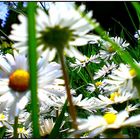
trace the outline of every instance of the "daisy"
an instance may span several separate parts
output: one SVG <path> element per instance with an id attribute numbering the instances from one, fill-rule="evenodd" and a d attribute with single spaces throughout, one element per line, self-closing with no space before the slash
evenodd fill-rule
<path id="1" fill-rule="evenodd" d="M 100 94 L 99 96 L 98 94 L 98 98 L 94 97 L 92 97 L 93 99 L 94 105 L 90 108 L 96 109 L 103 108 L 109 105 L 114 104 L 122 103 L 129 100 L 135 99 L 139 97 L 138 94 L 137 89 L 135 88 L 132 89 L 129 85 L 129 84 L 126 86 L 122 87 L 117 90 L 118 91 L 113 92 L 107 96 L 107 95 L 105 96 Z"/>
<path id="2" fill-rule="evenodd" d="M 94 111 L 93 106 L 95 106 L 95 102 L 96 103 L 94 98 L 93 97 L 89 98 L 83 98 L 83 95 L 81 94 L 77 96 L 72 95 L 74 96 L 72 96 L 73 105 L 77 106 L 81 108 L 91 112 Z M 59 97 L 60 96 L 53 96 L 52 94 L 51 98 L 54 102 L 53 106 L 57 108 L 55 109 L 61 109 L 63 106 L 67 98 L 67 96 L 63 96 Z"/>
<path id="3" fill-rule="evenodd" d="M 104 82 L 106 82 L 108 84 L 118 86 L 123 85 L 124 83 L 133 79 L 136 77 L 136 71 L 128 65 L 122 63 L 120 64 L 118 69 L 112 70 L 112 72 L 109 76 L 108 74 L 108 79 L 105 79 Z"/>
<path id="4" fill-rule="evenodd" d="M 99 78 L 104 77 L 110 73 L 111 71 L 117 67 L 116 64 L 112 63 L 113 64 L 109 64 L 108 62 L 100 69 L 99 70 L 99 71 L 95 73 L 94 80 L 95 78 L 95 80 Z"/>
<path id="5" fill-rule="evenodd" d="M 111 112 L 107 112 L 102 116 L 96 115 L 92 115 L 90 116 L 86 119 L 78 119 L 78 121 L 79 127 L 78 125 L 79 131 L 73 133 L 80 134 L 84 132 L 89 132 L 88 136 L 85 138 L 92 138 L 98 135 L 108 129 L 117 129 L 121 127 L 126 126 L 135 125 L 140 119 L 140 115 L 139 115 L 136 117 L 129 117 L 129 112 L 125 110 L 122 111 L 116 114 Z"/>
<path id="6" fill-rule="evenodd" d="M 95 35 L 91 35 L 87 34 L 88 32 L 92 30 L 98 26 L 98 22 L 96 25 L 95 23 L 95 27 L 91 26 L 80 14 L 76 9 L 75 3 L 71 2 L 56 2 L 51 4 L 50 8 L 48 10 L 48 14 L 46 14 L 46 12 L 39 8 L 37 9 L 36 20 L 37 24 L 36 25 L 37 40 L 38 48 L 37 48 L 39 52 L 43 50 L 45 50 L 46 55 L 48 56 L 49 60 L 52 60 L 55 56 L 56 52 L 56 48 L 57 46 L 57 50 L 61 51 L 64 47 L 64 54 L 66 54 L 71 57 L 73 57 L 78 50 L 72 46 L 81 46 L 85 45 L 91 40 L 95 42 L 96 44 L 97 40 L 101 37 L 99 37 Z M 20 24 L 13 24 L 12 27 L 11 35 L 8 37 L 12 40 L 15 41 L 14 47 L 22 53 L 23 52 L 27 52 L 27 43 L 28 39 L 27 24 L 27 19 L 28 18 L 23 15 L 19 15 L 18 20 L 19 18 Z M 85 7 L 86 6 L 82 5 L 77 9 L 83 12 L 85 11 Z M 92 17 L 92 13 L 91 11 L 87 13 L 87 16 L 91 18 Z M 95 18 L 93 21 L 96 23 Z"/>
<path id="7" fill-rule="evenodd" d="M 4 112 L 0 113 L 0 128 L 5 126 L 7 128 L 11 127 L 10 126 L 8 119 L 8 115 L 7 111 L 2 111 Z"/>
<path id="8" fill-rule="evenodd" d="M 116 51 L 109 42 L 102 40 L 101 41 L 101 46 L 102 50 L 100 50 L 100 57 L 105 60 L 109 60 L 107 59 L 111 60 L 116 53 Z M 129 43 L 128 43 L 121 38 L 116 36 L 117 37 L 111 37 L 110 39 L 119 45 L 122 49 L 126 49 L 129 45 Z"/>
<path id="9" fill-rule="evenodd" d="M 18 137 L 19 139 L 22 138 L 32 138 L 32 131 L 31 124 L 24 126 L 22 126 L 18 127 L 17 130 Z M 14 134 L 14 129 L 12 126 L 6 130 L 6 137 L 11 138 L 13 138 Z"/>
<path id="10" fill-rule="evenodd" d="M 41 123 L 40 126 L 40 134 L 41 136 L 45 136 L 50 134 L 55 124 L 52 118 L 50 119 L 44 119 L 42 118 L 40 122 Z"/>
<path id="11" fill-rule="evenodd" d="M 140 30 L 136 31 L 136 32 L 134 36 L 135 38 L 139 40 L 140 38 Z"/>
<path id="12" fill-rule="evenodd" d="M 99 56 L 100 55 L 92 55 L 89 57 L 88 57 L 84 55 L 82 56 L 84 57 L 80 56 L 82 57 L 78 57 L 77 55 L 75 56 L 76 60 L 74 63 L 70 63 L 70 67 L 74 67 L 72 68 L 78 69 L 79 67 L 79 71 L 80 71 L 82 67 L 86 67 L 88 64 L 92 62 L 93 63 L 98 63 L 96 64 L 100 63 Z"/>
<path id="13" fill-rule="evenodd" d="M 96 84 L 94 86 L 94 84 L 89 83 L 86 89 L 90 92 L 92 93 L 93 92 L 96 90 L 95 86 L 96 85 L 96 86 L 99 90 L 101 94 L 104 90 L 105 85 L 106 87 L 106 83 L 103 81 L 98 81 L 94 83 Z"/>
<path id="14" fill-rule="evenodd" d="M 96 89 L 94 84 L 90 83 L 89 83 L 86 89 L 87 89 L 87 91 L 91 92 L 91 93 L 95 91 Z"/>
<path id="15" fill-rule="evenodd" d="M 23 55 L 17 54 L 13 56 L 11 54 L 7 54 L 4 56 L 0 56 L 0 66 L 2 70 L 2 76 L 0 79 L 0 86 L 1 88 L 0 93 L 0 97 L 1 111 L 8 107 L 9 109 L 10 119 L 14 116 L 19 114 L 19 111 L 24 109 L 24 108 L 27 104 L 30 98 L 29 81 L 30 76 L 28 70 L 28 65 L 27 58 Z M 50 98 L 49 100 L 49 95 L 54 94 L 58 94 L 56 95 L 63 96 L 65 93 L 65 87 L 62 85 L 58 85 L 64 83 L 63 80 L 59 79 L 62 76 L 61 69 L 60 65 L 55 62 L 48 63 L 45 58 L 41 57 L 38 61 L 38 96 L 40 103 L 44 103 L 49 104 Z"/>

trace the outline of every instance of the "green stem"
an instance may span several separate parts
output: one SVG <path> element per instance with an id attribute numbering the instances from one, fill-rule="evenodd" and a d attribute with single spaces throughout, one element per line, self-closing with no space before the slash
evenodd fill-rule
<path id="1" fill-rule="evenodd" d="M 140 22 L 140 6 L 139 2 L 131 2 L 131 3 L 135 9 L 139 20 Z"/>
<path id="2" fill-rule="evenodd" d="M 30 78 L 30 82 L 31 98 L 32 117 L 33 133 L 33 138 L 38 138 L 40 137 L 39 130 L 39 109 L 37 93 L 37 68 L 36 64 L 37 59 L 36 46 L 36 39 L 35 34 L 36 36 L 35 27 L 35 11 L 36 3 L 34 2 L 28 2 L 28 34 L 29 40 L 28 40 L 29 45 L 28 49 L 29 59 L 29 64 Z"/>
<path id="3" fill-rule="evenodd" d="M 14 123 L 14 138 L 17 139 L 18 137 L 17 129 L 18 127 L 18 116 L 15 116 Z"/>
<path id="4" fill-rule="evenodd" d="M 127 6 L 125 1 L 124 3 L 125 7 L 131 21 L 135 30 L 137 31 L 138 30 L 134 22 L 133 17 L 132 17 L 130 12 L 129 11 L 128 7 Z"/>
<path id="5" fill-rule="evenodd" d="M 0 29 L 0 31 L 5 38 L 9 41 L 13 43 L 15 43 L 11 40 L 10 40 L 8 36 Z"/>
<path id="6" fill-rule="evenodd" d="M 95 87 L 95 92 L 96 90 L 99 94 L 99 91 L 96 85 L 93 77 L 89 69 L 88 70 L 88 66 L 86 66 L 85 69 L 87 72 L 92 82 L 92 83 Z"/>
<path id="7" fill-rule="evenodd" d="M 73 128 L 77 130 L 78 129 L 76 121 L 76 110 L 74 105 L 73 104 L 71 95 L 70 91 L 69 82 L 68 76 L 65 69 L 66 65 L 65 67 L 63 52 L 60 52 L 59 50 L 59 55 L 61 63 L 63 74 L 63 78 L 64 76 L 66 90 L 68 102 L 69 102 L 69 109 L 72 120 L 73 120 L 72 123 Z"/>

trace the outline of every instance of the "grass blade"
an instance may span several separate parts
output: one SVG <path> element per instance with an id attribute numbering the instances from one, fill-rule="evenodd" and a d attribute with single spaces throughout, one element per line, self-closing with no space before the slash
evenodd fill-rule
<path id="1" fill-rule="evenodd" d="M 56 122 L 52 131 L 51 130 L 51 135 L 50 133 L 49 138 L 57 138 L 59 133 L 59 130 L 61 126 L 64 116 L 65 110 L 66 112 L 67 105 L 67 101 L 66 101 L 60 114 L 57 120 L 56 121 Z"/>

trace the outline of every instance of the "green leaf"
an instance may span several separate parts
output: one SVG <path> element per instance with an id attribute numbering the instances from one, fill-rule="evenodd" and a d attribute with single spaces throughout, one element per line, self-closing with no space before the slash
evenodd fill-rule
<path id="1" fill-rule="evenodd" d="M 52 131 L 51 130 L 51 135 L 50 133 L 49 138 L 58 138 L 59 130 L 61 126 L 64 116 L 65 110 L 66 112 L 67 105 L 67 101 L 66 101 L 60 114 L 57 120 L 56 121 L 56 122 Z"/>
<path id="2" fill-rule="evenodd" d="M 2 139 L 5 133 L 6 129 L 6 127 L 2 127 L 4 128 L 0 128 L 0 139 Z"/>

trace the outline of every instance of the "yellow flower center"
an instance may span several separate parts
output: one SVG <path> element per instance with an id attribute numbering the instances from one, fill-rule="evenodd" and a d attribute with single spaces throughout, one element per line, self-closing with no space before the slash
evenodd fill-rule
<path id="1" fill-rule="evenodd" d="M 5 120 L 5 115 L 2 113 L 0 113 L 0 120 Z"/>
<path id="2" fill-rule="evenodd" d="M 86 61 L 84 60 L 80 60 L 81 63 L 84 63 Z"/>
<path id="3" fill-rule="evenodd" d="M 20 127 L 22 128 L 17 128 L 18 135 L 19 134 L 27 134 L 27 130 L 26 132 L 25 127 Z"/>
<path id="4" fill-rule="evenodd" d="M 94 84 L 97 86 L 103 85 L 102 84 L 102 82 L 99 81 Z"/>
<path id="5" fill-rule="evenodd" d="M 119 97 L 120 95 L 120 93 L 116 92 L 114 92 L 110 94 L 110 99 L 111 101 L 115 101 L 115 97 Z"/>
<path id="6" fill-rule="evenodd" d="M 29 86 L 29 77 L 30 79 L 29 74 L 28 72 L 24 70 L 19 69 L 15 71 L 10 75 L 9 80 L 9 88 L 10 86 L 13 90 L 17 91 L 22 92 L 27 90 Z"/>
<path id="7" fill-rule="evenodd" d="M 115 121 L 117 116 L 113 113 L 108 112 L 106 113 L 105 114 L 103 117 L 108 124 L 113 124 Z"/>
<path id="8" fill-rule="evenodd" d="M 135 69 L 130 69 L 130 71 L 129 72 L 132 77 L 136 76 L 136 72 Z"/>
<path id="9" fill-rule="evenodd" d="M 83 60 L 80 60 L 81 63 L 84 63 L 90 59 L 90 58 L 86 56 L 87 57 Z"/>
<path id="10" fill-rule="evenodd" d="M 108 48 L 108 52 L 112 53 L 113 52 L 116 50 L 111 46 L 109 47 Z"/>

